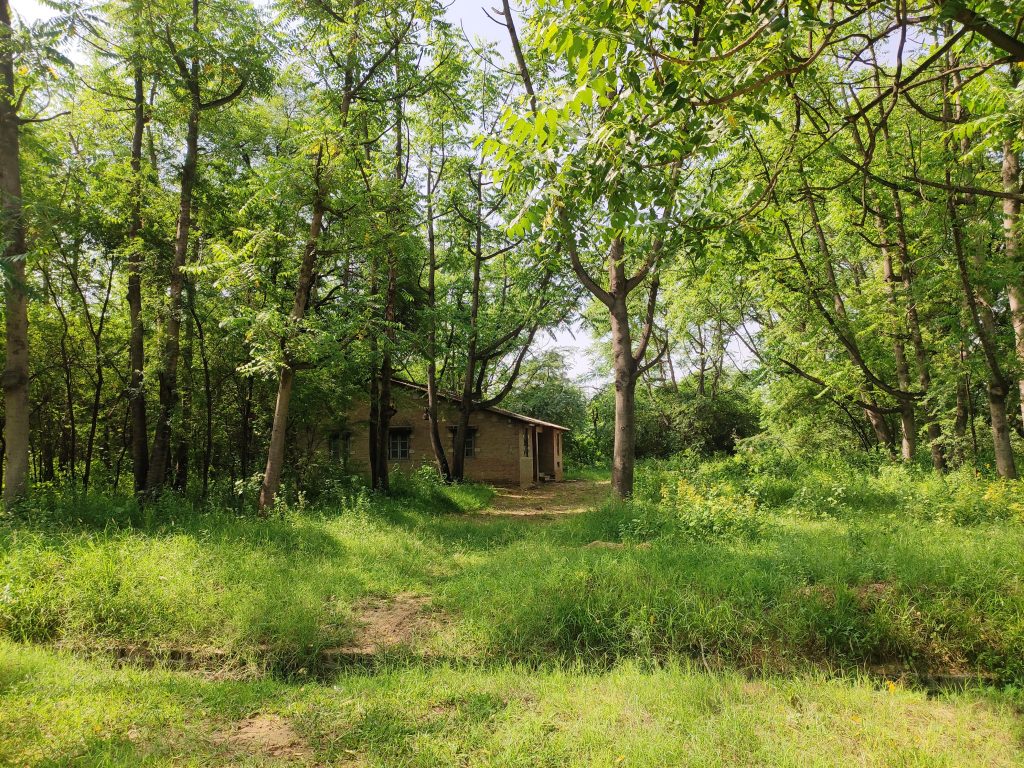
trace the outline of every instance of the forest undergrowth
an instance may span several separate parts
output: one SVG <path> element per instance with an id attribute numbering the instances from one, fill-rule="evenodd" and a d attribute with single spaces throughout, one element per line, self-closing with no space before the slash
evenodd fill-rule
<path id="1" fill-rule="evenodd" d="M 403 482 L 391 499 L 356 491 L 303 508 L 279 507 L 269 519 L 188 503 L 170 496 L 141 510 L 133 501 L 43 491 L 3 519 L 0 540 L 0 632 L 4 634 L 0 761 L 28 765 L 168 765 L 181 756 L 180 744 L 197 742 L 194 765 L 237 761 L 237 749 L 215 735 L 255 711 L 276 711 L 304 735 L 303 755 L 358 756 L 363 764 L 434 764 L 445 755 L 472 764 L 587 764 L 628 753 L 632 764 L 657 765 L 658 748 L 681 764 L 757 764 L 757 754 L 772 754 L 775 765 L 848 736 L 871 764 L 896 764 L 912 753 L 935 764 L 971 749 L 979 764 L 1011 764 L 1020 757 L 1020 697 L 1024 652 L 1024 509 L 1019 484 L 872 462 L 822 458 L 814 463 L 744 453 L 710 462 L 684 457 L 641 465 L 635 498 L 547 520 L 481 515 L 494 492 L 478 485 L 448 487 L 420 478 Z M 357 663 L 331 655 L 357 632 L 359 601 L 403 594 L 424 595 L 436 632 Z M 253 765 L 297 760 L 257 752 Z M 681 731 L 692 741 L 689 754 L 679 746 Z M 732 738 L 750 727 L 760 734 Z"/>

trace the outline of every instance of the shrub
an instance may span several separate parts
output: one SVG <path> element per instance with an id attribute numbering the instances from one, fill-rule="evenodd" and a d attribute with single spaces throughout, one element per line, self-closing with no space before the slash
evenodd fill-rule
<path id="1" fill-rule="evenodd" d="M 663 489 L 662 505 L 674 511 L 672 529 L 675 534 L 692 540 L 707 541 L 730 538 L 744 538 L 753 539 L 763 532 L 767 521 L 758 513 L 755 502 L 751 497 L 739 494 L 728 486 L 719 486 L 709 492 L 701 493 L 684 478 L 680 478 L 674 487 L 668 486 Z"/>
<path id="2" fill-rule="evenodd" d="M 767 526 L 766 516 L 758 511 L 756 498 L 739 490 L 736 484 L 727 479 L 714 480 L 694 469 L 689 456 L 680 456 L 673 462 L 660 462 L 646 466 L 641 473 L 635 497 L 628 507 L 627 520 L 622 524 L 622 538 L 642 541 L 668 536 L 695 541 L 708 541 L 735 538 L 756 538 Z M 695 475 L 692 480 L 686 474 Z"/>
<path id="3" fill-rule="evenodd" d="M 1024 484 L 1020 481 L 989 480 L 978 477 L 968 470 L 961 469 L 943 478 L 934 476 L 918 485 L 918 492 L 906 501 L 906 511 L 919 519 L 927 519 L 965 526 L 1008 520 L 1024 520 Z"/>

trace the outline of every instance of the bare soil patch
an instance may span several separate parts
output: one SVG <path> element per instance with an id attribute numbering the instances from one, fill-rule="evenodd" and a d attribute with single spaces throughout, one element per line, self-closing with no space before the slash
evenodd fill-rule
<path id="1" fill-rule="evenodd" d="M 388 597 L 367 598 L 354 604 L 353 611 L 356 627 L 353 639 L 347 645 L 323 649 L 319 652 L 317 661 L 326 670 L 332 670 L 339 663 L 371 661 L 380 653 L 397 648 L 412 648 L 420 641 L 436 633 L 443 617 L 431 608 L 431 597 L 407 592 Z M 73 648 L 80 653 L 110 658 L 116 665 L 147 668 L 162 667 L 196 673 L 213 680 L 252 679 L 266 673 L 267 667 L 260 657 L 272 658 L 273 650 L 270 646 L 257 646 L 255 659 L 248 663 L 223 650 L 201 647 L 151 646 L 147 644 L 113 644 L 94 648 Z"/>
<path id="2" fill-rule="evenodd" d="M 568 480 L 563 482 L 548 482 L 528 488 L 498 488 L 491 507 L 479 514 L 542 519 L 551 519 L 563 515 L 580 513 L 596 506 L 608 498 L 610 491 L 610 483 L 606 481 Z"/>
<path id="3" fill-rule="evenodd" d="M 432 633 L 438 625 L 438 616 L 429 610 L 430 597 L 411 593 L 401 593 L 389 598 L 371 598 L 358 603 L 353 607 L 358 625 L 355 636 L 348 645 L 332 650 L 331 654 L 343 657 L 369 657 L 391 648 L 413 645 L 416 641 Z"/>
<path id="4" fill-rule="evenodd" d="M 312 758 L 312 751 L 286 719 L 274 714 L 259 714 L 246 719 L 237 724 L 233 730 L 217 738 L 216 742 L 254 754 L 262 754 L 278 758 L 307 761 Z"/>

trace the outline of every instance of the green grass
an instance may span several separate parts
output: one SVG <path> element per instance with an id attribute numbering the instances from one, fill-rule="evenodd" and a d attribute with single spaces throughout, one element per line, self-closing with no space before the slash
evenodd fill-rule
<path id="1" fill-rule="evenodd" d="M 639 473 L 637 499 L 543 522 L 469 514 L 487 506 L 492 491 L 476 485 L 446 488 L 421 480 L 401 484 L 393 498 L 353 496 L 260 519 L 224 510 L 199 510 L 171 497 L 140 510 L 133 502 L 52 494 L 0 520 L 0 678 L 0 765 L 266 765 L 281 764 L 218 737 L 253 712 L 279 713 L 292 723 L 319 765 L 1016 765 L 1024 761 L 1019 691 L 1024 682 L 1024 540 L 1019 486 L 957 475 L 944 480 L 907 468 L 789 465 L 741 457 L 717 462 L 646 464 Z M 351 639 L 357 600 L 402 592 L 431 595 L 444 629 L 423 648 L 386 656 L 372 668 L 338 668 L 322 653 Z M 185 660 L 186 671 L 117 667 L 110 654 Z M 933 686 L 953 679 L 971 684 L 960 694 Z"/>
<path id="2" fill-rule="evenodd" d="M 286 718 L 318 765 L 375 766 L 767 766 L 1015 766 L 1024 758 L 1016 706 L 1007 695 L 983 691 L 931 699 L 919 691 L 877 685 L 869 680 L 829 680 L 816 675 L 752 680 L 734 673 L 710 674 L 677 665 L 651 670 L 630 662 L 602 674 L 576 669 L 529 670 L 512 666 L 473 668 L 441 666 L 383 668 L 374 674 L 344 673 L 327 685 L 291 684 L 273 679 L 254 681 L 211 681 L 182 673 L 120 669 L 5 642 L 0 643 L 0 764 L 44 766 L 280 766 L 288 761 L 249 751 L 225 738 L 236 722 L 259 712 Z"/>
<path id="3" fill-rule="evenodd" d="M 917 530 L 909 526 L 883 531 L 797 520 L 779 524 L 757 541 L 679 543 L 659 540 L 648 549 L 589 550 L 552 539 L 521 541 L 469 565 L 441 589 L 447 603 L 468 623 L 477 647 L 489 657 L 541 662 L 553 656 L 567 661 L 579 658 L 604 665 L 625 658 L 663 658 L 677 653 L 722 665 L 781 672 L 810 665 L 854 671 L 894 664 L 926 674 L 988 673 L 1010 681 L 1024 680 L 1024 595 L 1021 583 L 1024 530 L 1019 526 L 989 526 L 982 530 Z M 579 538 L 593 540 L 591 531 Z"/>
<path id="4" fill-rule="evenodd" d="M 589 465 L 587 466 L 576 466 L 568 468 L 564 474 L 566 480 L 576 480 L 605 481 L 609 480 L 611 472 L 610 466 L 597 466 Z"/>
<path id="5" fill-rule="evenodd" d="M 0 632 L 22 642 L 52 643 L 86 650 L 135 648 L 166 649 L 288 672 L 312 665 L 322 649 L 344 644 L 352 635 L 351 605 L 362 596 L 424 591 L 458 565 L 449 555 L 472 542 L 466 532 L 478 535 L 484 547 L 486 532 L 449 513 L 477 509 L 486 504 L 491 492 L 479 487 L 440 489 L 433 486 L 385 500 L 356 497 L 328 511 L 286 511 L 267 520 L 224 512 L 199 512 L 167 501 L 147 520 L 113 520 L 99 527 L 92 499 L 63 499 L 60 515 L 7 519 L 0 528 Z"/>

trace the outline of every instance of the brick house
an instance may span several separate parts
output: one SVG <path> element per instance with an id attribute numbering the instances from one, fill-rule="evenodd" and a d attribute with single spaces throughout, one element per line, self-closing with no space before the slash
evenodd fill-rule
<path id="1" fill-rule="evenodd" d="M 470 418 L 470 431 L 466 441 L 464 474 L 467 480 L 525 487 L 541 481 L 563 479 L 563 435 L 568 428 L 495 407 L 476 410 Z M 395 379 L 392 386 L 393 415 L 390 422 L 388 452 L 391 469 L 408 473 L 426 464 L 434 464 L 427 413 L 426 387 Z M 350 411 L 345 428 L 329 434 L 329 445 L 332 455 L 344 461 L 351 472 L 369 476 L 369 403 L 364 397 Z M 439 429 L 449 455 L 453 448 L 458 419 L 457 398 L 439 393 L 438 404 Z"/>

